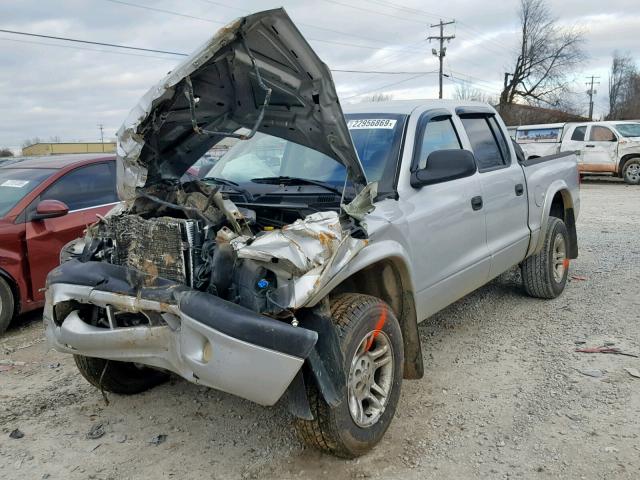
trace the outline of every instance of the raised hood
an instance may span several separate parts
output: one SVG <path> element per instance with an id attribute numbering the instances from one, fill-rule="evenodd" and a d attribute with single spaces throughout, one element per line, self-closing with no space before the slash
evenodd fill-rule
<path id="1" fill-rule="evenodd" d="M 325 154 L 346 166 L 355 184 L 365 185 L 366 179 L 348 130 L 329 69 L 317 56 L 283 9 L 274 9 L 239 18 L 222 29 L 146 93 L 118 132 L 118 189 L 122 199 L 134 198 L 136 188 L 164 180 L 178 179 L 212 146 L 230 133 L 242 128 L 250 130 L 257 126 L 257 130 L 309 147 Z"/>

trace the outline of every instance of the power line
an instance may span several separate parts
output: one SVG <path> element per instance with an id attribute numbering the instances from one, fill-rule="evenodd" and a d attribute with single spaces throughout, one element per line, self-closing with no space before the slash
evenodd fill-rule
<path id="1" fill-rule="evenodd" d="M 172 52 L 145 48 L 133 47 L 124 45 L 77 39 L 66 37 L 53 36 L 24 32 L 4 30 L 0 30 L 0 32 L 15 34 L 19 35 L 45 38 L 49 38 L 57 40 L 77 43 L 97 45 L 130 50 L 141 50 L 147 52 L 161 53 L 178 56 L 188 56 L 188 54 L 180 52 Z M 432 72 L 408 71 L 390 71 L 368 70 L 346 69 L 332 69 L 331 72 L 347 73 L 370 74 L 383 74 L 394 75 L 417 74 L 424 74 Z M 92 51 L 108 53 L 118 53 L 123 54 L 123 52 L 113 52 L 105 50 L 94 49 L 78 47 L 71 47 L 57 44 L 41 42 L 34 42 L 22 41 L 25 43 L 31 43 L 57 47 L 71 48 L 75 48 Z M 129 55 L 142 56 L 152 58 L 166 59 L 166 57 L 161 57 L 131 54 Z M 0 38 L 1 40 L 18 41 L 16 40 Z"/>
<path id="2" fill-rule="evenodd" d="M 444 75 L 451 81 L 457 83 L 471 85 L 479 90 L 483 91 L 492 95 L 496 95 L 499 93 L 497 90 L 493 90 L 488 87 L 479 84 L 475 82 L 458 77 L 455 77 L 451 70 L 449 75 Z M 465 75 L 459 73 L 456 75 Z"/>
<path id="3" fill-rule="evenodd" d="M 211 23 L 224 25 L 226 22 L 204 18 L 187 14 L 183 14 L 178 12 L 162 9 L 154 7 L 132 3 L 120 0 L 105 0 L 112 3 L 124 5 L 136 8 L 148 10 L 182 17 L 192 19 L 194 19 Z"/>
<path id="4" fill-rule="evenodd" d="M 161 50 L 137 47 L 101 42 L 92 41 L 76 39 L 72 39 L 67 37 L 63 37 L 31 33 L 19 31 L 0 29 L 0 33 L 7 33 L 11 34 L 35 37 L 58 40 L 65 41 L 71 41 L 77 43 L 105 46 L 116 48 L 156 53 L 160 53 L 172 55 L 186 56 L 187 54 Z"/>
<path id="5" fill-rule="evenodd" d="M 193 15 L 183 14 L 182 13 L 169 10 L 156 8 L 124 1 L 122 0 L 105 0 L 112 3 L 158 12 L 175 16 L 212 23 L 225 25 L 228 22 L 219 21 Z M 336 45 L 373 50 L 379 50 L 380 47 L 337 41 L 307 37 L 308 40 L 311 41 Z"/>
<path id="6" fill-rule="evenodd" d="M 436 71 L 386 71 L 364 70 L 359 70 L 337 69 L 331 69 L 332 72 L 348 73 L 369 74 L 384 74 L 397 75 L 418 74 L 423 75 L 427 74 L 436 73 Z"/>
<path id="7" fill-rule="evenodd" d="M 434 71 L 432 72 L 428 72 L 417 75 L 395 82 L 388 84 L 381 85 L 373 89 L 365 91 L 343 98 L 342 100 L 346 100 L 368 94 L 369 93 L 376 92 L 383 89 L 410 81 L 417 78 L 422 77 L 428 74 L 434 74 L 439 72 Z"/>
<path id="8" fill-rule="evenodd" d="M 412 8 L 391 2 L 383 1 L 385 0 L 370 0 L 376 4 L 391 7 L 414 14 L 420 14 L 426 17 L 444 19 L 452 19 L 452 18 L 423 10 Z M 351 5 L 334 0 L 323 0 L 327 2 L 371 13 L 390 17 L 414 23 L 418 23 L 422 24 L 424 22 L 413 19 L 392 15 L 387 13 Z M 496 41 L 486 37 L 486 34 L 479 31 L 473 28 L 468 24 L 459 20 L 458 23 L 468 30 L 476 35 L 483 37 L 481 40 L 482 43 L 491 43 L 497 47 L 509 53 L 513 53 L 508 48 Z"/>
<path id="9" fill-rule="evenodd" d="M 423 22 L 418 20 L 408 18 L 389 14 L 384 12 L 381 12 L 377 10 L 372 10 L 368 8 L 360 7 L 344 3 L 334 0 L 322 0 L 328 3 L 336 4 L 342 6 L 358 10 L 373 14 L 381 15 L 386 17 L 393 18 L 409 22 L 423 24 Z"/>
<path id="10" fill-rule="evenodd" d="M 40 45 L 56 47 L 63 48 L 80 50 L 112 54 L 130 56 L 159 59 L 168 60 L 171 58 L 169 57 L 164 57 L 148 55 L 117 51 L 104 50 L 78 46 L 74 45 L 73 46 L 50 43 L 44 42 L 25 40 L 12 39 L 1 37 L 0 36 L 0 40 L 18 43 Z"/>
<path id="11" fill-rule="evenodd" d="M 454 19 L 451 17 L 446 17 L 439 14 L 405 6 L 391 2 L 386 1 L 382 0 L 368 0 L 377 4 L 394 8 L 405 11 L 409 13 L 416 14 L 420 14 L 428 17 L 440 19 L 442 18 L 449 19 Z"/>
<path id="12" fill-rule="evenodd" d="M 383 45 L 388 47 L 385 43 L 380 40 L 343 31 L 330 28 L 302 22 L 296 22 L 297 25 L 337 34 L 359 39 Z M 219 6 L 225 8 L 245 14 L 254 13 L 249 10 L 232 6 L 224 3 L 211 0 L 199 0 L 199 1 L 213 5 Z"/>

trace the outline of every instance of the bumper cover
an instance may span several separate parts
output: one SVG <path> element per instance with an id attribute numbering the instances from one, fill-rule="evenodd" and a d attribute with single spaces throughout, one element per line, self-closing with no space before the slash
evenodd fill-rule
<path id="1" fill-rule="evenodd" d="M 60 352 L 138 363 L 169 370 L 194 383 L 201 384 L 242 397 L 263 405 L 273 405 L 281 397 L 313 349 L 318 337 L 316 332 L 271 319 L 219 298 L 161 278 L 152 279 L 142 273 L 119 266 L 98 262 L 79 262 L 73 259 L 52 271 L 48 278 L 44 317 L 46 336 L 51 347 Z M 151 326 L 101 328 L 86 323 L 75 309 L 70 310 L 63 319 L 54 317 L 54 306 L 71 300 L 103 307 L 111 306 L 119 310 L 159 315 L 162 320 Z"/>

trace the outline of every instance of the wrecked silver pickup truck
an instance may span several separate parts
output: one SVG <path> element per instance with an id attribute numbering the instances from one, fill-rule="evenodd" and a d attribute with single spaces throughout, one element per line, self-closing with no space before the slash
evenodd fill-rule
<path id="1" fill-rule="evenodd" d="M 576 156 L 564 155 L 527 161 L 519 157 L 494 109 L 472 102 L 425 101 L 360 104 L 343 114 L 330 73 L 281 8 L 244 17 L 224 28 L 146 94 L 118 133 L 118 189 L 123 203 L 91 227 L 66 261 L 49 274 L 44 315 L 47 339 L 56 350 L 73 354 L 80 371 L 96 388 L 128 395 L 156 386 L 172 371 L 188 380 L 270 406 L 282 399 L 294 416 L 297 429 L 305 443 L 346 458 L 363 454 L 379 442 L 394 416 L 403 378 L 421 378 L 423 366 L 417 323 L 519 263 L 528 294 L 551 299 L 564 290 L 570 259 L 578 256 L 575 223 L 579 204 Z M 211 146 L 229 136 L 240 140 L 203 178 L 180 181 L 184 174 Z"/>

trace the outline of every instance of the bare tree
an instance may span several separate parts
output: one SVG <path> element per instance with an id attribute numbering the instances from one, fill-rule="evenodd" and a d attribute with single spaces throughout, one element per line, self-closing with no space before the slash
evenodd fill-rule
<path id="1" fill-rule="evenodd" d="M 615 51 L 613 55 L 612 63 L 609 78 L 609 112 L 606 119 L 619 119 L 637 100 L 634 95 L 637 82 L 638 75 L 636 66 L 631 56 L 627 53 L 625 54 Z"/>
<path id="2" fill-rule="evenodd" d="M 49 140 L 52 143 L 60 143 L 61 141 L 59 136 L 55 135 L 50 137 Z"/>
<path id="3" fill-rule="evenodd" d="M 456 85 L 454 94 L 454 99 L 460 100 L 464 100 L 477 101 L 487 103 L 494 103 L 495 99 L 490 95 L 484 92 L 465 83 Z"/>
<path id="4" fill-rule="evenodd" d="M 584 40 L 582 32 L 576 29 L 563 29 L 558 26 L 544 0 L 520 0 L 520 9 L 519 14 L 521 23 L 520 44 L 518 54 L 512 73 L 508 74 L 510 78 L 505 78 L 505 86 L 500 97 L 500 105 L 514 104 L 518 99 L 530 103 L 542 103 L 551 105 L 567 91 L 571 72 L 585 57 L 582 47 Z"/>
<path id="5" fill-rule="evenodd" d="M 393 94 L 387 94 L 380 92 L 379 92 L 367 96 L 363 98 L 362 102 L 381 102 L 388 101 L 393 99 Z"/>

